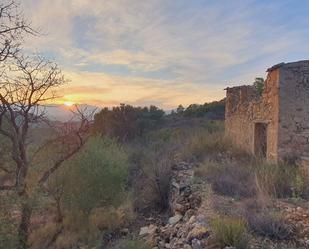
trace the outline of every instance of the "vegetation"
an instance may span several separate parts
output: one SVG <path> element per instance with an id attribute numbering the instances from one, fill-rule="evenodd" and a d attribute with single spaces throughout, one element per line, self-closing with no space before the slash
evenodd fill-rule
<path id="1" fill-rule="evenodd" d="M 263 210 L 263 212 L 256 214 L 258 213 L 253 213 L 249 214 L 248 212 L 248 216 L 247 219 L 250 227 L 255 233 L 259 235 L 268 237 L 272 239 L 281 240 L 289 239 L 292 237 L 293 233 L 294 232 L 292 227 L 287 222 L 280 214 L 274 214 L 269 210 Z"/>
<path id="2" fill-rule="evenodd" d="M 145 242 L 135 237 L 136 230 L 153 214 L 158 218 L 169 215 L 170 203 L 171 179 L 175 165 L 180 162 L 192 162 L 196 164 L 195 176 L 203 180 L 213 194 L 227 200 L 233 207 L 211 222 L 212 231 L 221 247 L 232 246 L 239 248 L 247 248 L 249 235 L 258 235 L 274 240 L 291 240 L 295 234 L 295 229 L 287 221 L 281 211 L 274 208 L 279 198 L 309 201 L 309 173 L 298 166 L 290 163 L 273 164 L 237 149 L 224 135 L 224 119 L 225 100 L 202 104 L 193 104 L 185 108 L 181 105 L 169 115 L 156 106 L 142 107 L 121 104 L 110 109 L 104 108 L 93 117 L 77 107 L 74 109 L 75 121 L 54 124 L 50 121 L 46 129 L 44 111 L 40 106 L 56 97 L 55 92 L 67 82 L 58 65 L 39 56 L 26 55 L 21 48 L 25 34 L 36 34 L 23 18 L 15 1 L 0 3 L 0 66 L 1 70 L 0 99 L 0 249 L 79 248 L 106 248 L 110 246 L 120 249 L 149 249 Z M 261 95 L 264 88 L 264 78 L 256 78 L 254 86 Z"/>
<path id="3" fill-rule="evenodd" d="M 192 104 L 185 108 L 181 105 L 179 105 L 175 112 L 171 113 L 174 115 L 181 116 L 189 118 L 196 117 L 206 117 L 214 119 L 222 119 L 224 118 L 225 108 L 225 99 L 224 99 L 220 101 L 214 101 L 209 103 L 205 103 L 202 105 L 196 104 Z"/>
<path id="4" fill-rule="evenodd" d="M 113 137 L 118 139 L 121 141 L 125 141 L 130 140 L 138 136 L 142 135 L 145 131 L 153 129 L 158 126 L 162 122 L 164 111 L 154 106 L 146 107 L 135 107 L 128 105 L 122 104 L 119 106 L 111 108 L 113 109 L 104 108 L 98 113 L 95 116 L 94 124 L 93 128 L 94 132 L 99 134 Z"/>
<path id="5" fill-rule="evenodd" d="M 78 155 L 68 162 L 67 166 L 62 174 L 63 190 L 63 206 L 69 210 L 68 213 L 78 212 L 89 215 L 94 208 L 101 207 L 115 206 L 119 205 L 124 198 L 126 181 L 127 181 L 128 163 L 127 155 L 124 151 L 115 141 L 108 139 L 103 139 L 96 137 L 92 137 L 85 145 Z M 56 178 L 55 187 L 59 187 L 59 185 Z"/>
<path id="6" fill-rule="evenodd" d="M 213 220 L 212 223 L 212 227 L 214 231 L 216 237 L 220 244 L 221 248 L 223 248 L 227 246 L 235 247 L 240 249 L 244 249 L 247 248 L 248 242 L 248 237 L 245 220 L 230 218 L 224 217 L 226 218 L 218 218 Z"/>
<path id="7" fill-rule="evenodd" d="M 262 95 L 263 89 L 264 91 L 265 82 L 264 78 L 258 77 L 256 77 L 254 82 L 253 85 L 257 90 L 260 95 Z"/>
<path id="8" fill-rule="evenodd" d="M 115 246 L 115 249 L 150 249 L 151 247 L 147 245 L 146 244 L 144 241 L 136 239 L 124 239 L 126 240 L 121 240 L 117 246 Z"/>

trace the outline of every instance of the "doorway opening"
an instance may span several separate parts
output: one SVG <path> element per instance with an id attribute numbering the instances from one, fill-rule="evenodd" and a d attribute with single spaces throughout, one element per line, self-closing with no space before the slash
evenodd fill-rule
<path id="1" fill-rule="evenodd" d="M 267 123 L 255 123 L 254 132 L 254 154 L 257 156 L 262 158 L 266 158 L 267 154 Z"/>

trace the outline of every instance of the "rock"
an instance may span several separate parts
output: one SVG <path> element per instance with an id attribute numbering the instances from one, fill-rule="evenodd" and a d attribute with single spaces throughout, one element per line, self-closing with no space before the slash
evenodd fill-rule
<path id="1" fill-rule="evenodd" d="M 185 244 L 183 248 L 184 249 L 192 249 L 192 247 L 190 245 L 186 244 Z"/>
<path id="2" fill-rule="evenodd" d="M 190 242 L 195 239 L 199 239 L 200 240 L 204 238 L 207 238 L 210 234 L 209 229 L 208 229 L 204 226 L 195 226 L 189 233 L 187 237 L 187 241 Z"/>
<path id="3" fill-rule="evenodd" d="M 226 246 L 228 247 L 224 247 L 224 249 L 238 249 L 236 247 Z"/>
<path id="4" fill-rule="evenodd" d="M 175 203 L 174 206 L 174 208 L 173 208 L 175 212 L 180 212 L 178 213 L 184 214 L 185 213 L 187 209 L 184 205 L 177 203 Z"/>
<path id="5" fill-rule="evenodd" d="M 177 214 L 174 216 L 169 218 L 168 223 L 171 225 L 175 225 L 176 224 L 182 219 L 183 215 L 179 214 Z"/>
<path id="6" fill-rule="evenodd" d="M 154 225 L 152 224 L 147 227 L 147 226 L 141 228 L 140 231 L 139 236 L 143 236 L 152 235 L 156 233 L 158 228 Z"/>
<path id="7" fill-rule="evenodd" d="M 207 227 L 208 225 L 207 220 L 206 222 L 206 217 L 205 216 L 200 214 L 200 216 L 199 214 L 196 218 L 196 222 L 198 225 Z"/>
<path id="8" fill-rule="evenodd" d="M 174 227 L 168 224 L 169 225 L 164 226 L 166 227 L 161 228 L 160 236 L 166 241 L 168 239 L 173 236 L 174 236 L 175 233 L 174 228 Z"/>
<path id="9" fill-rule="evenodd" d="M 192 224 L 196 222 L 196 216 L 192 215 L 194 216 L 191 216 L 188 222 L 190 224 Z"/>
<path id="10" fill-rule="evenodd" d="M 189 220 L 191 217 L 192 216 L 196 213 L 195 212 L 193 209 L 188 209 L 190 210 L 187 210 L 184 216 L 185 221 L 186 220 Z"/>
<path id="11" fill-rule="evenodd" d="M 204 247 L 202 241 L 201 241 L 197 239 L 193 239 L 191 245 L 192 245 L 192 249 L 203 249 Z"/>
<path id="12" fill-rule="evenodd" d="M 149 234 L 149 231 L 147 226 L 143 227 L 141 227 L 140 231 L 139 236 L 145 236 Z"/>

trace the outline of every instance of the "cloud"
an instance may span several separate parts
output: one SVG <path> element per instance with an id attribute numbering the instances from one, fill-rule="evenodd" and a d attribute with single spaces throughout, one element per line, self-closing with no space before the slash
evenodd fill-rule
<path id="1" fill-rule="evenodd" d="M 74 80 L 65 94 L 83 101 L 91 101 L 90 95 L 99 103 L 114 103 L 126 100 L 135 103 L 150 103 L 148 99 L 165 107 L 173 104 L 206 101 L 224 96 L 221 89 L 230 84 L 250 83 L 255 76 L 263 76 L 265 69 L 273 64 L 283 61 L 303 59 L 309 56 L 309 37 L 307 13 L 309 9 L 309 3 L 296 4 L 291 0 L 260 1 L 248 0 L 223 0 L 219 1 L 183 0 L 176 1 L 154 0 L 145 1 L 135 0 L 53 0 L 24 0 L 25 11 L 35 26 L 40 27 L 46 35 L 28 38 L 26 48 L 31 51 L 41 51 L 54 58 Z"/>
<path id="2" fill-rule="evenodd" d="M 121 103 L 125 103 L 135 105 L 146 105 L 155 104 L 161 107 L 170 109 L 180 104 L 187 105 L 194 103 L 203 103 L 210 100 L 214 100 L 222 98 L 224 94 L 223 90 L 201 88 L 195 87 L 188 83 L 177 84 L 173 81 L 160 80 L 137 77 L 124 77 L 114 76 L 102 73 L 86 72 L 78 73 L 70 71 L 64 71 L 65 75 L 70 79 L 70 83 L 64 86 L 64 89 L 59 89 L 59 95 L 62 97 L 55 102 L 57 103 L 61 103 L 65 101 L 70 101 L 78 103 L 86 103 L 99 106 L 113 106 Z M 190 91 L 190 96 L 188 96 L 188 91 Z"/>

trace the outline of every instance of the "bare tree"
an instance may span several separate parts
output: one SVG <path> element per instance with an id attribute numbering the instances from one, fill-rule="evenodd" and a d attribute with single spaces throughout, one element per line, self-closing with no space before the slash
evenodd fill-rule
<path id="1" fill-rule="evenodd" d="M 32 124 L 40 122 L 44 119 L 45 112 L 42 105 L 56 97 L 55 90 L 66 82 L 60 70 L 56 64 L 45 60 L 39 57 L 33 58 L 17 58 L 14 66 L 10 65 L 9 68 L 0 80 L 0 134 L 8 138 L 11 143 L 11 152 L 14 165 L 6 171 L 11 177 L 10 185 L 7 183 L 0 186 L 0 191 L 15 191 L 22 200 L 21 205 L 21 218 L 18 232 L 20 248 L 27 248 L 30 221 L 32 213 L 31 198 L 31 194 L 29 190 L 29 176 L 28 172 L 32 161 L 27 150 L 29 129 Z M 80 118 L 78 122 L 71 122 L 65 126 L 58 127 L 63 133 L 46 144 L 52 144 L 58 148 L 61 148 L 51 167 L 47 168 L 39 175 L 36 186 L 42 188 L 49 178 L 62 164 L 76 153 L 83 145 L 88 137 L 89 122 L 86 116 L 80 111 L 77 113 Z"/>
<path id="2" fill-rule="evenodd" d="M 26 21 L 20 9 L 19 3 L 13 0 L 8 1 L 4 0 L 4 1 L 0 3 L 0 62 L 2 62 L 9 58 L 15 57 L 20 50 L 20 46 L 23 40 L 24 35 L 27 33 L 34 34 L 36 33 L 30 26 Z"/>

